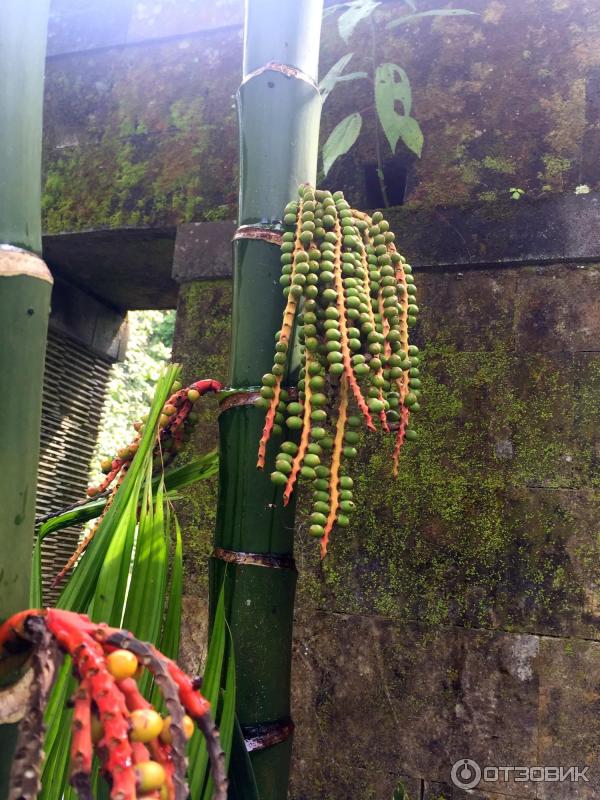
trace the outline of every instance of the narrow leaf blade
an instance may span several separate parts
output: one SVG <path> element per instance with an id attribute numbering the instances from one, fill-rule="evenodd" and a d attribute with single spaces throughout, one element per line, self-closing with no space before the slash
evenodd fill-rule
<path id="1" fill-rule="evenodd" d="M 369 16 L 381 3 L 374 0 L 355 0 L 349 4 L 347 9 L 338 19 L 338 30 L 341 37 L 347 44 L 356 27 L 361 21 Z"/>
<path id="2" fill-rule="evenodd" d="M 480 15 L 476 12 L 465 9 L 433 9 L 430 10 L 407 15 L 401 17 L 388 23 L 386 27 L 388 29 L 393 29 L 425 17 L 448 17 L 472 15 Z"/>
<path id="3" fill-rule="evenodd" d="M 366 72 L 354 72 L 343 75 L 344 70 L 349 63 L 353 56 L 353 53 L 347 53 L 334 64 L 319 84 L 319 89 L 321 93 L 323 104 L 338 82 L 347 81 L 368 77 Z"/>
<path id="4" fill-rule="evenodd" d="M 349 151 L 356 141 L 359 135 L 362 124 L 362 118 L 360 114 L 356 112 L 349 115 L 345 118 L 334 128 L 323 147 L 323 168 L 325 176 L 335 161 L 342 155 Z"/>

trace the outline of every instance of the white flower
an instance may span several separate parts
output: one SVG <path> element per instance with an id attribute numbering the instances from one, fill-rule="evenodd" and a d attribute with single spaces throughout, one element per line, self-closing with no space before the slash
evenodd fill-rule
<path id="1" fill-rule="evenodd" d="M 582 184 L 577 186 L 576 186 L 574 191 L 576 195 L 584 194 L 588 194 L 590 191 L 590 187 L 586 184 Z"/>

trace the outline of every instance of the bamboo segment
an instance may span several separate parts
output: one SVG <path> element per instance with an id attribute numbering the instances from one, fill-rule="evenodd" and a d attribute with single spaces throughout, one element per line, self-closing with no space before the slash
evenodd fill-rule
<path id="1" fill-rule="evenodd" d="M 239 225 L 269 226 L 280 221 L 283 208 L 296 194 L 299 183 L 315 182 L 321 99 L 316 85 L 323 0 L 308 0 L 302 3 L 283 3 L 273 0 L 248 0 L 246 13 L 243 80 L 238 95 L 240 134 L 240 196 Z M 242 728 L 289 720 L 292 623 L 296 569 L 227 563 L 215 557 L 211 563 L 211 606 L 214 610 L 222 577 L 226 570 L 226 600 L 236 655 L 237 679 L 237 714 Z M 293 556 L 294 496 L 284 508 L 281 487 L 275 487 L 270 479 L 276 449 L 271 443 L 266 447 L 264 470 L 256 470 L 256 447 L 265 423 L 263 411 L 247 404 L 225 409 L 220 418 L 220 482 L 215 547 L 238 552 Z M 260 385 L 262 375 L 271 370 L 274 338 L 282 317 L 279 247 L 264 240 L 241 238 L 234 243 L 234 289 L 231 371 L 231 387 L 247 389 Z M 291 737 L 266 749 L 250 752 L 261 800 L 280 800 L 286 796 L 291 752 Z"/>
<path id="2" fill-rule="evenodd" d="M 49 0 L 26 3 L 21 0 L 5 0 L 2 5 L 2 23 L 0 31 L 0 403 L 2 410 L 0 425 L 0 614 L 0 623 L 13 612 L 28 605 L 31 556 L 32 551 L 41 411 L 41 392 L 52 279 L 46 267 L 37 255 L 41 253 L 40 198 L 43 78 Z M 6 797 L 8 776 L 16 738 L 16 726 L 0 725 L 0 797 Z M 13 682 L 19 673 L 0 674 L 0 685 Z"/>

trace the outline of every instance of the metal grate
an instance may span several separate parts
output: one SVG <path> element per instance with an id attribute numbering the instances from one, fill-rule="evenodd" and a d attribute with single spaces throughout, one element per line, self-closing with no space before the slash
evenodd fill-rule
<path id="1" fill-rule="evenodd" d="M 37 514 L 44 515 L 60 509 L 84 497 L 88 481 L 89 467 L 96 441 L 111 362 L 93 354 L 69 338 L 49 331 L 46 357 L 43 389 L 41 443 L 38 479 Z M 61 590 L 49 588 L 53 579 L 75 549 L 81 532 L 79 527 L 65 529 L 47 538 L 42 548 L 42 568 L 44 604 L 53 604 Z"/>

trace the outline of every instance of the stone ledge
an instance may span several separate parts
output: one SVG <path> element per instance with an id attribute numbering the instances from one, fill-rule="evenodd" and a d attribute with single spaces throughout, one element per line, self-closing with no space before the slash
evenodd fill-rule
<path id="1" fill-rule="evenodd" d="M 218 278 L 232 278 L 233 271 L 232 239 L 236 229 L 236 222 L 229 221 L 200 222 L 178 225 L 176 234 L 172 277 L 179 283 L 194 280 L 206 280 Z"/>
<path id="2" fill-rule="evenodd" d="M 440 208 L 421 208 L 399 207 L 388 209 L 387 216 L 396 235 L 398 248 L 418 267 L 451 267 L 458 268 L 510 264 L 597 260 L 600 255 L 600 194 L 564 195 L 534 200 L 523 199 L 471 204 Z"/>

